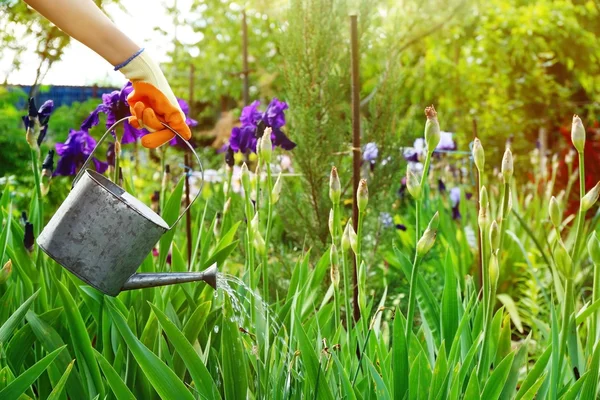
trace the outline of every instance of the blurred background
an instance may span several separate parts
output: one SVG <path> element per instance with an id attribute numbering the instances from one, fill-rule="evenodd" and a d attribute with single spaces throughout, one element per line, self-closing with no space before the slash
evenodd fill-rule
<path id="1" fill-rule="evenodd" d="M 95 0 L 120 28 L 158 59 L 177 96 L 190 103 L 190 117 L 198 121 L 193 134 L 207 168 L 218 171 L 224 164 L 220 149 L 226 144 L 244 106 L 258 99 L 264 106 L 275 97 L 288 102 L 286 133 L 298 146 L 292 151 L 283 153 L 293 194 L 282 203 L 287 220 L 284 234 L 291 246 L 322 245 L 327 241 L 328 176 L 331 165 L 337 165 L 346 191 L 351 190 L 350 37 L 349 14 L 359 15 L 362 144 L 373 143 L 377 151 L 363 161 L 363 175 L 369 179 L 369 187 L 380 225 L 402 228 L 401 197 L 407 161 L 415 139 L 423 134 L 423 107 L 435 103 L 442 130 L 449 132 L 452 143 L 440 167 L 448 175 L 443 187 L 460 187 L 469 198 L 474 184 L 468 146 L 476 135 L 483 141 L 490 165 L 498 165 L 507 140 L 512 146 L 519 180 L 535 180 L 529 162 L 531 151 L 538 151 L 539 174 L 547 170 L 555 153 L 559 163 L 565 157 L 572 115 L 577 112 L 586 124 L 594 151 L 600 106 L 600 5 L 599 1 L 439 0 L 292 0 L 235 2 L 222 0 L 149 0 L 145 1 Z M 39 103 L 52 98 L 57 108 L 52 117 L 43 151 L 66 139 L 69 130 L 78 127 L 105 95 L 126 84 L 120 72 L 114 72 L 108 63 L 48 23 L 22 1 L 3 0 L 0 9 L 0 175 L 19 183 L 32 177 L 19 172 L 29 168 L 30 158 L 21 119 L 29 96 Z M 593 151 L 586 171 L 592 185 L 600 178 L 600 153 Z M 566 175 L 558 170 L 557 185 L 566 184 Z M 235 159 L 251 161 L 251 153 Z M 55 189 L 54 194 L 59 200 L 65 193 Z M 100 128 L 91 132 L 98 139 Z"/>

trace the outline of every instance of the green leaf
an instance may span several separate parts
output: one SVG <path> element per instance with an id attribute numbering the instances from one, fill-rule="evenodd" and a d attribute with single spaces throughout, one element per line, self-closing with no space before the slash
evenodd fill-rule
<path id="1" fill-rule="evenodd" d="M 49 354 L 43 358 L 16 378 L 1 391 L 0 392 L 0 399 L 18 399 L 38 378 L 49 366 L 64 348 L 62 347 Z"/>
<path id="2" fill-rule="evenodd" d="M 509 374 L 505 385 L 500 397 L 501 400 L 507 400 L 515 398 L 515 393 L 519 378 L 520 369 L 527 360 L 529 341 L 530 341 L 531 333 L 522 344 L 517 352 Z"/>
<path id="3" fill-rule="evenodd" d="M 375 394 L 377 399 L 391 399 L 390 393 L 378 371 L 376 370 L 368 356 L 365 355 L 364 360 L 368 367 L 372 377 L 375 382 Z"/>
<path id="4" fill-rule="evenodd" d="M 56 385 L 53 389 L 49 396 L 46 400 L 58 400 L 64 390 L 65 385 L 70 374 L 75 360 L 72 360 L 68 365 L 65 371 Z"/>
<path id="5" fill-rule="evenodd" d="M 516 305 L 511 296 L 507 294 L 498 294 L 496 297 L 505 307 L 509 314 L 511 319 L 520 333 L 524 332 L 521 319 Z"/>
<path id="6" fill-rule="evenodd" d="M 170 226 L 177 220 L 180 211 L 184 185 L 185 180 L 181 178 L 169 197 L 165 204 L 166 204 L 161 216 L 166 223 Z M 176 230 L 176 226 L 174 226 L 164 234 L 163 234 L 159 242 L 159 270 L 163 270 L 166 263 L 167 256 Z"/>
<path id="7" fill-rule="evenodd" d="M 481 394 L 480 396 L 480 391 L 477 374 L 472 374 L 470 378 L 465 392 L 465 397 L 463 398 L 470 400 L 482 399 Z M 485 399 L 487 398 L 482 398 Z"/>
<path id="8" fill-rule="evenodd" d="M 577 397 L 582 387 L 591 373 L 591 371 L 586 371 L 577 381 L 571 385 L 565 394 L 561 396 L 560 400 L 575 400 Z M 579 399 L 587 399 L 583 395 Z"/>
<path id="9" fill-rule="evenodd" d="M 485 384 L 481 397 L 483 399 L 498 399 L 506 383 L 513 361 L 515 356 L 514 352 L 512 352 L 502 360 L 502 361 L 494 370 Z"/>
<path id="10" fill-rule="evenodd" d="M 59 281 L 56 278 L 54 281 L 56 286 L 64 308 L 66 318 L 76 355 L 85 374 L 91 378 L 91 382 L 88 380 L 89 391 L 88 395 L 93 397 L 96 393 L 104 397 L 104 389 L 98 365 L 94 356 L 92 345 L 84 322 L 79 310 L 69 290 Z"/>
<path id="11" fill-rule="evenodd" d="M 402 314 L 399 308 L 396 308 L 393 329 L 392 356 L 394 391 L 394 397 L 397 399 L 403 399 L 408 390 L 409 381 L 407 371 L 409 371 L 409 366 L 408 353 L 406 343 L 405 328 Z"/>
<path id="12" fill-rule="evenodd" d="M 520 398 L 520 399 L 525 400 L 533 400 L 538 392 L 539 388 L 543 384 L 547 377 L 545 373 L 540 376 L 537 379 Z M 518 393 L 519 395 L 522 391 L 520 389 Z"/>
<path id="13" fill-rule="evenodd" d="M 172 370 L 168 367 L 134 335 L 123 316 L 118 310 L 115 304 L 115 300 L 107 297 L 104 303 L 108 305 L 109 313 L 114 324 L 126 343 L 129 350 L 135 359 L 147 379 L 157 392 L 163 398 L 172 398 L 193 400 L 194 398 L 180 379 L 175 374 Z"/>
<path id="14" fill-rule="evenodd" d="M 50 352 L 63 347 L 65 344 L 56 330 L 34 313 L 30 311 L 26 314 L 26 318 L 32 330 L 38 341 L 42 343 L 46 351 Z M 67 390 L 70 397 L 75 398 L 85 398 L 85 392 L 79 376 L 76 371 L 71 378 L 67 382 Z M 66 350 L 59 355 L 55 363 L 60 369 L 67 369 L 72 362 L 72 358 L 67 348 Z"/>
<path id="15" fill-rule="evenodd" d="M 301 353 L 300 356 L 303 362 L 303 366 L 307 375 L 309 387 L 313 389 L 318 389 L 318 398 L 323 399 L 332 400 L 333 396 L 326 380 L 324 379 L 318 379 L 318 388 L 316 387 L 317 383 L 317 378 L 319 375 L 323 378 L 324 374 L 312 341 L 308 338 L 300 320 L 296 317 L 295 326 L 299 349 Z"/>
<path id="16" fill-rule="evenodd" d="M 94 353 L 102 371 L 105 376 L 107 381 L 117 400 L 135 400 L 135 396 L 133 394 L 129 389 L 121 377 L 109 362 L 99 352 L 94 349 Z"/>
<path id="17" fill-rule="evenodd" d="M 241 399 L 247 397 L 248 383 L 246 370 L 248 362 L 242 343 L 238 328 L 230 319 L 232 311 L 229 300 L 226 300 L 222 321 L 223 329 L 221 337 L 221 357 L 223 381 L 224 390 L 226 399 Z"/>
<path id="18" fill-rule="evenodd" d="M 597 395 L 598 384 L 600 363 L 600 345 L 596 344 L 593 354 L 591 362 L 588 370 L 589 374 L 583 386 L 581 395 L 581 399 L 595 399 Z"/>
<path id="19" fill-rule="evenodd" d="M 179 329 L 154 305 L 150 304 L 161 326 L 167 335 L 167 337 L 183 360 L 194 382 L 197 389 L 203 397 L 215 399 L 220 398 L 219 392 L 208 370 L 190 343 Z"/>
<path id="20" fill-rule="evenodd" d="M 576 325 L 580 325 L 580 324 L 597 310 L 600 309 L 600 300 L 597 300 L 592 304 L 588 306 L 585 306 L 577 313 L 576 318 Z"/>
<path id="21" fill-rule="evenodd" d="M 22 321 L 30 307 L 32 303 L 38 295 L 39 289 L 19 307 L 0 327 L 0 344 L 5 344 L 10 336 L 12 332 Z"/>
<path id="22" fill-rule="evenodd" d="M 196 309 L 185 324 L 183 328 L 183 333 L 186 339 L 192 344 L 196 341 L 201 330 L 204 326 L 207 318 L 210 312 L 211 304 L 209 300 L 198 305 Z M 176 354 L 174 361 L 174 367 L 176 372 L 179 376 L 183 376 L 185 373 L 185 366 L 179 354 Z"/>
<path id="23" fill-rule="evenodd" d="M 445 274 L 444 287 L 442 297 L 442 302 L 441 323 L 443 340 L 450 346 L 454 339 L 458 326 L 460 317 L 459 316 L 460 307 L 458 292 L 459 288 L 454 271 L 453 265 L 450 261 L 449 250 L 447 250 L 444 264 Z"/>
<path id="24" fill-rule="evenodd" d="M 552 347 L 550 344 L 536 362 L 521 385 L 521 386 L 515 400 L 520 400 L 528 392 L 530 388 L 534 386 L 543 374 L 548 365 L 549 360 L 552 352 Z M 537 389 L 534 391 L 537 392 Z"/>

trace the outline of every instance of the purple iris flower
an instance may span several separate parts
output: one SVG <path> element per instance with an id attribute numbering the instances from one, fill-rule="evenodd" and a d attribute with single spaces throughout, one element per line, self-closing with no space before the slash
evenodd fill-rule
<path id="1" fill-rule="evenodd" d="M 452 213 L 453 219 L 460 219 L 461 215 L 459 210 L 459 206 L 461 197 L 461 191 L 459 187 L 455 187 L 451 189 L 450 188 L 449 196 L 452 208 Z"/>
<path id="2" fill-rule="evenodd" d="M 378 156 L 378 148 L 376 144 L 377 143 L 371 142 L 366 144 L 363 153 L 363 160 L 372 164 L 374 164 Z"/>
<path id="3" fill-rule="evenodd" d="M 274 147 L 278 146 L 286 150 L 292 150 L 297 145 L 287 137 L 281 129 L 286 124 L 284 111 L 288 108 L 288 104 L 275 98 L 267 105 L 266 112 L 261 112 L 258 108 L 261 102 L 257 101 L 243 108 L 240 118 L 241 126 L 232 128 L 230 140 L 230 146 L 233 151 L 245 153 L 250 152 L 256 152 L 257 139 L 262 136 L 264 130 L 268 127 L 272 128 L 271 139 Z"/>
<path id="4" fill-rule="evenodd" d="M 440 141 L 435 150 L 450 151 L 456 150 L 457 146 L 453 139 L 453 133 L 449 132 L 445 132 L 443 131 L 441 132 L 440 133 Z"/>
<path id="5" fill-rule="evenodd" d="M 89 131 L 89 129 L 99 124 L 99 114 L 102 113 L 106 114 L 106 121 L 105 125 L 107 129 L 119 120 L 126 117 L 131 116 L 130 108 L 127 99 L 128 95 L 133 91 L 133 87 L 130 81 L 121 89 L 102 95 L 102 101 L 90 115 L 83 122 L 80 129 L 84 131 Z M 126 144 L 134 142 L 140 137 L 149 132 L 144 129 L 136 129 L 126 120 L 123 126 L 123 135 L 121 139 L 121 144 Z"/>
<path id="6" fill-rule="evenodd" d="M 75 175 L 78 168 L 80 168 L 96 146 L 96 140 L 90 136 L 88 132 L 84 130 L 70 130 L 69 135 L 65 143 L 57 143 L 55 146 L 56 152 L 60 157 L 54 175 L 60 175 L 64 176 Z M 93 159 L 96 169 L 100 173 L 104 173 L 108 167 L 108 164 L 99 160 L 94 157 Z"/>
<path id="7" fill-rule="evenodd" d="M 44 139 L 47 133 L 48 123 L 50 116 L 54 109 L 54 104 L 52 100 L 48 100 L 42 104 L 42 106 L 38 109 L 36 109 L 35 100 L 31 97 L 29 101 L 29 106 L 28 115 L 22 117 L 26 130 L 29 129 L 30 123 L 30 118 L 38 118 L 40 125 L 40 133 L 37 139 L 38 146 L 40 146 Z"/>

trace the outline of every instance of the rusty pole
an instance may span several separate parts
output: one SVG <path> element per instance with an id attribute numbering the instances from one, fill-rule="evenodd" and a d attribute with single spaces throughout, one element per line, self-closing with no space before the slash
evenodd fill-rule
<path id="1" fill-rule="evenodd" d="M 360 85 L 359 62 L 359 49 L 357 19 L 357 15 L 350 15 L 351 46 L 351 96 L 352 118 L 353 151 L 353 222 L 355 230 L 358 231 L 358 207 L 356 195 L 358 188 L 360 177 L 361 149 L 360 138 Z M 358 266 L 354 257 L 353 260 L 353 285 L 354 321 L 360 320 L 360 311 L 358 299 Z"/>
<path id="2" fill-rule="evenodd" d="M 248 67 L 248 39 L 247 24 L 246 13 L 244 9 L 242 12 L 242 42 L 243 64 L 243 102 L 246 107 L 249 103 L 249 80 L 248 76 L 249 72 Z"/>
<path id="3" fill-rule="evenodd" d="M 191 269 L 192 251 L 192 238 L 191 215 L 189 207 L 186 213 L 186 224 L 187 246 L 188 265 L 188 269 Z M 192 116 L 194 97 L 194 76 L 195 68 L 193 64 L 190 64 L 189 79 L 189 95 L 188 99 L 189 105 L 189 115 Z M 186 170 L 185 179 L 185 186 L 186 208 L 190 203 L 190 195 L 189 174 Z M 190 165 L 189 149 L 185 149 L 185 161 L 184 161 L 186 168 L 191 166 Z"/>

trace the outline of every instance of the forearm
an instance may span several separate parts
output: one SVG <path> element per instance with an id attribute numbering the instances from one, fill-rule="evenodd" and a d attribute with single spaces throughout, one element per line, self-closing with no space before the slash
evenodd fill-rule
<path id="1" fill-rule="evenodd" d="M 141 48 L 122 32 L 115 25 L 96 5 L 92 0 L 23 0 L 29 5 L 70 36 L 88 47 L 101 56 L 114 66 L 124 62 Z"/>

